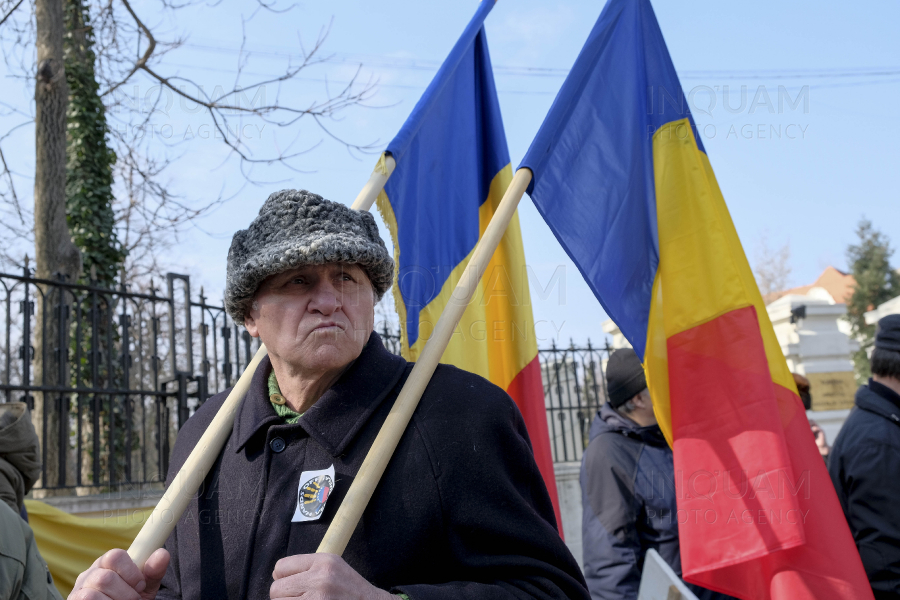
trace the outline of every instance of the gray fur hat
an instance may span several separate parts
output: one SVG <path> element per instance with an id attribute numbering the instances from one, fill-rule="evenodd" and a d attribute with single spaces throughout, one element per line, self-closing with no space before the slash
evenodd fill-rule
<path id="1" fill-rule="evenodd" d="M 304 190 L 283 190 L 270 195 L 249 227 L 235 233 L 228 255 L 225 297 L 225 308 L 236 323 L 242 324 L 259 286 L 266 278 L 300 266 L 333 263 L 357 263 L 367 273 L 379 300 L 392 284 L 394 263 L 379 233 L 373 216 L 368 212 L 354 210 L 342 204 L 324 199 L 320 196 Z"/>

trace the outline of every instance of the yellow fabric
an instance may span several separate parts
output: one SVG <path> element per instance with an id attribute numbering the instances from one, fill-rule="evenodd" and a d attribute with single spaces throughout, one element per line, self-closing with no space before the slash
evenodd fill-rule
<path id="1" fill-rule="evenodd" d="M 106 518 L 85 518 L 72 515 L 47 504 L 36 500 L 25 500 L 29 521 L 42 556 L 48 564 L 56 586 L 64 597 L 69 595 L 78 575 L 91 566 L 96 559 L 110 549 L 117 548 L 128 549 L 153 508 L 132 510 L 125 517 L 117 516 Z"/>
<path id="2" fill-rule="evenodd" d="M 475 299 L 483 295 L 483 281 L 478 284 L 476 292 L 471 303 L 467 308 L 455 329 L 447 348 L 441 358 L 441 362 L 453 365 L 481 376 L 490 379 L 490 373 L 486 341 L 489 332 Z M 451 297 L 472 255 L 471 251 L 463 261 L 452 270 L 450 275 L 444 282 L 440 292 L 420 313 L 419 337 L 404 357 L 411 361 L 417 360 L 431 336 L 444 307 L 451 301 Z"/>
<path id="3" fill-rule="evenodd" d="M 483 278 L 476 301 L 479 308 L 483 310 L 483 320 L 489 325 L 487 339 L 490 380 L 503 389 L 507 389 L 517 374 L 537 356 L 537 342 L 519 218 L 516 210 L 497 250 L 493 255 Z M 480 228 L 482 237 L 513 177 L 511 166 L 507 165 L 493 180 L 487 201 L 480 208 Z"/>
<path id="4" fill-rule="evenodd" d="M 517 374 L 537 356 L 537 346 L 519 221 L 517 211 L 492 258 L 472 299 L 454 333 L 441 361 L 482 376 L 506 390 Z M 430 337 L 443 309 L 451 300 L 451 296 L 472 256 L 471 251 L 445 281 L 438 295 L 420 313 L 419 338 L 410 349 L 406 332 L 406 308 L 395 277 L 394 296 L 402 326 L 402 355 L 409 360 L 416 360 Z M 481 236 L 485 230 L 512 179 L 511 165 L 507 165 L 493 179 L 487 200 L 481 205 L 479 216 Z M 397 224 L 387 195 L 383 191 L 376 202 L 394 241 L 395 260 L 399 265 L 399 245 L 397 241 Z"/>
<path id="5" fill-rule="evenodd" d="M 658 424 L 670 447 L 673 447 L 667 354 L 667 343 L 663 318 L 662 301 L 661 260 L 652 288 L 651 305 L 648 322 L 648 337 L 644 355 L 643 365 L 648 388 L 651 395 L 654 411 Z"/>
<path id="6" fill-rule="evenodd" d="M 373 173 L 377 172 L 383 175 L 387 175 L 387 167 L 386 162 L 387 154 L 383 152 L 380 157 L 373 171 Z"/>
<path id="7" fill-rule="evenodd" d="M 672 434 L 666 351 L 666 340 L 676 334 L 702 324 L 730 311 L 751 305 L 755 307 L 773 382 L 796 392 L 796 387 L 776 338 L 761 296 L 706 154 L 699 150 L 687 118 L 669 124 L 658 131 L 653 137 L 653 152 L 660 261 L 653 288 L 644 365 L 657 419 L 671 446 Z"/>

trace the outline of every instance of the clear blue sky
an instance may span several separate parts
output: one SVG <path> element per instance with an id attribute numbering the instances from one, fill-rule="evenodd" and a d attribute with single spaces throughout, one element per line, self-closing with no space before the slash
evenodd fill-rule
<path id="1" fill-rule="evenodd" d="M 900 117 L 896 109 L 900 92 L 900 3 L 774 2 L 736 3 L 658 0 L 653 5 L 685 91 L 694 90 L 692 108 L 718 180 L 750 260 L 762 235 L 774 246 L 791 243 L 792 284 L 809 283 L 829 264 L 845 268 L 844 254 L 858 220 L 866 215 L 900 247 L 898 140 Z M 383 108 L 349 110 L 334 130 L 353 142 L 383 147 L 393 137 L 477 6 L 474 1 L 451 2 L 306 2 L 283 14 L 260 13 L 247 27 L 248 73 L 276 74 L 297 47 L 298 36 L 310 44 L 321 26 L 334 19 L 323 51 L 336 54 L 333 61 L 311 68 L 303 79 L 281 93 L 302 99 L 321 96 L 325 77 L 334 85 L 347 80 L 361 63 L 363 78 L 374 77 L 380 83 L 370 103 Z M 486 27 L 513 165 L 522 157 L 602 7 L 603 2 L 549 2 L 500 0 L 487 20 Z M 301 130 L 300 145 L 324 141 L 304 159 L 304 175 L 278 167 L 257 168 L 256 175 L 280 183 L 243 189 L 230 204 L 203 220 L 201 231 L 192 232 L 170 258 L 172 268 L 190 273 L 215 296 L 222 292 L 226 251 L 233 231 L 248 224 L 269 192 L 287 187 L 304 187 L 336 201 L 351 202 L 371 171 L 376 155 L 356 158 L 310 125 Z M 556 291 L 543 301 L 534 299 L 539 336 L 599 340 L 604 313 L 526 197 L 520 208 L 526 256 L 537 282 L 545 286 L 554 272 L 564 272 L 564 298 Z M 241 15 L 249 15 L 256 2 L 226 0 L 216 6 L 187 9 L 176 23 L 161 23 L 164 31 L 189 35 L 188 45 L 167 58 L 168 67 L 212 86 L 230 87 L 240 41 Z M 223 151 L 218 141 L 196 137 L 183 144 L 184 156 L 170 175 L 177 189 L 200 203 L 224 188 L 236 189 L 241 179 L 233 161 L 221 166 Z M 210 120 L 202 114 L 188 114 L 175 103 L 168 115 L 155 115 L 157 124 L 171 123 L 176 138 Z M 290 140 L 265 129 L 260 139 L 247 140 L 261 154 Z M 779 84 L 791 102 L 806 88 L 808 104 L 778 106 Z M 763 98 L 750 110 L 762 85 L 776 113 L 770 113 Z M 723 89 L 729 85 L 731 113 L 723 107 Z M 746 105 L 741 110 L 741 85 L 747 88 Z M 151 2 L 140 2 L 137 10 L 151 11 Z M 142 79 L 141 94 L 150 86 Z M 859 75 L 875 71 L 888 75 Z"/>

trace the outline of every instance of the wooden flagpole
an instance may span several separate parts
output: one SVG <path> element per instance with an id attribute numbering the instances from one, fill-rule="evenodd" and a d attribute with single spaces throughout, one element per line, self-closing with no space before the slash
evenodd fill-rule
<path id="1" fill-rule="evenodd" d="M 413 414 L 446 348 L 457 325 L 474 294 L 488 264 L 506 231 L 520 200 L 532 178 L 532 172 L 524 167 L 516 172 L 485 232 L 478 244 L 435 328 L 392 408 L 317 550 L 318 553 L 342 554 Z"/>
<path id="2" fill-rule="evenodd" d="M 247 391 L 257 367 L 267 353 L 265 345 L 261 344 L 253 359 L 248 365 L 212 421 L 152 512 L 129 548 L 128 554 L 141 570 L 146 561 L 155 550 L 162 547 L 184 512 L 191 498 L 197 491 L 209 472 L 231 433 L 236 411 Z"/>
<path id="3" fill-rule="evenodd" d="M 383 189 L 388 179 L 396 167 L 396 163 L 393 157 L 387 153 L 383 153 L 371 175 L 369 180 L 365 185 L 351 206 L 354 210 L 369 211 L 372 206 Z"/>

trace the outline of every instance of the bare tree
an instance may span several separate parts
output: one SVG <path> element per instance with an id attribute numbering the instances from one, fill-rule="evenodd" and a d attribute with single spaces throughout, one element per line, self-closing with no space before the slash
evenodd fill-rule
<path id="1" fill-rule="evenodd" d="M 64 14 L 62 0 L 35 0 L 37 66 L 35 77 L 35 159 L 34 206 L 36 277 L 44 279 L 77 279 L 81 269 L 80 253 L 72 241 L 66 221 L 66 115 L 68 91 L 63 60 Z M 65 385 L 66 376 L 59 367 L 61 353 L 68 349 L 59 341 L 65 336 L 61 312 L 53 308 L 64 304 L 61 289 L 45 285 L 38 306 L 38 332 L 35 345 L 35 382 L 43 386 Z M 59 482 L 51 475 L 58 472 L 56 460 L 61 436 L 57 434 L 61 423 L 58 406 L 61 400 L 54 392 L 40 392 L 35 395 L 34 421 L 37 430 L 43 432 L 43 451 L 47 459 L 47 474 L 53 486 Z"/>
<path id="2" fill-rule="evenodd" d="M 216 137 L 228 152 L 223 161 L 236 160 L 244 184 L 257 185 L 267 183 L 262 168 L 276 164 L 303 173 L 305 155 L 325 140 L 336 141 L 352 154 L 369 152 L 371 145 L 345 139 L 331 127 L 343 112 L 354 106 L 367 106 L 377 83 L 371 79 L 361 80 L 359 66 L 349 81 L 335 88 L 326 83 L 320 96 L 299 98 L 286 90 L 306 71 L 331 60 L 323 49 L 331 24 L 322 27 L 309 47 L 298 41 L 296 56 L 272 76 L 250 79 L 245 72 L 253 54 L 246 50 L 246 33 L 242 36 L 230 85 L 217 86 L 211 91 L 167 63 L 185 43 L 187 35 L 158 34 L 154 29 L 169 30 L 181 11 L 201 0 L 163 1 L 138 8 L 128 0 L 89 1 L 97 60 L 96 73 L 110 124 L 110 145 L 116 154 L 115 206 L 120 232 L 128 232 L 127 249 L 142 258 L 129 257 L 127 268 L 131 279 L 159 262 L 158 251 L 172 243 L 176 235 L 241 191 L 240 184 L 216 190 L 204 198 L 187 200 L 171 179 L 171 167 L 185 155 L 184 140 L 151 135 L 167 104 L 174 101 L 192 113 L 207 115 Z M 32 50 L 36 42 L 37 18 L 27 10 L 35 0 L 0 0 L 0 44 L 9 74 L 22 79 L 33 77 Z M 26 243 L 15 252 L 0 248 L 0 255 L 20 263 L 25 249 L 33 243 L 30 233 L 33 215 L 19 205 L 22 199 L 14 179 L 31 177 L 8 162 L 9 153 L 4 151 L 5 136 L 0 134 L 0 210 L 12 218 L 0 218 L 0 226 Z M 255 122 L 279 134 L 278 144 L 268 147 L 262 155 L 239 134 L 243 125 Z M 35 118 L 29 107 L 0 103 L 0 114 L 22 117 L 18 126 L 29 126 Z M 280 11 L 275 2 L 260 0 L 250 15 L 241 19 L 243 31 L 259 13 Z M 152 25 L 139 11 L 152 15 Z M 62 30 L 51 34 L 61 40 Z"/>
<path id="3" fill-rule="evenodd" d="M 769 240 L 768 235 L 764 233 L 760 237 L 757 243 L 754 255 L 754 274 L 761 293 L 765 297 L 776 292 L 782 291 L 788 288 L 792 269 L 790 264 L 791 254 L 789 241 L 777 248 L 772 246 Z"/>
<path id="4" fill-rule="evenodd" d="M 263 184 L 260 167 L 277 164 L 302 172 L 304 155 L 325 139 L 339 142 L 352 153 L 369 151 L 368 145 L 348 142 L 331 129 L 335 118 L 349 107 L 364 105 L 374 92 L 375 81 L 359 81 L 359 69 L 349 82 L 333 90 L 326 86 L 323 98 L 300 100 L 281 91 L 305 70 L 329 60 L 322 50 L 330 26 L 322 27 L 312 47 L 298 46 L 297 57 L 277 75 L 247 82 L 244 71 L 249 59 L 243 38 L 232 85 L 209 90 L 167 66 L 165 58 L 182 46 L 185 38 L 163 39 L 128 0 L 92 1 L 89 6 L 96 59 L 96 76 L 108 115 L 114 122 L 107 141 L 116 154 L 114 204 L 119 238 L 128 254 L 123 284 L 159 271 L 160 256 L 188 225 L 234 196 L 240 189 L 220 189 L 196 201 L 188 201 L 171 182 L 169 170 L 184 152 L 180 141 L 145 135 L 170 96 L 206 114 L 227 152 L 225 160 L 237 160 L 244 185 Z M 66 115 L 68 95 L 63 58 L 65 27 L 63 0 L 0 0 L 0 45 L 9 77 L 35 85 L 34 108 L 28 103 L 0 102 L 0 117 L 15 119 L 0 138 L 0 225 L 8 241 L 0 251 L 0 262 L 18 262 L 33 246 L 38 278 L 77 280 L 81 271 L 81 259 L 66 222 Z M 65 386 L 66 301 L 53 286 L 47 286 L 39 300 L 35 332 L 35 383 L 44 386 Z M 56 392 L 35 395 L 35 424 L 43 435 L 48 487 L 57 485 L 56 473 L 66 471 L 55 463 L 59 445 L 66 442 L 60 426 L 65 419 L 64 399 Z M 287 140 L 269 154 L 257 154 L 240 135 L 240 127 L 250 119 L 281 132 Z M 33 173 L 11 161 L 4 142 L 33 124 L 36 154 Z M 178 23 L 178 12 L 200 0 L 158 0 L 155 10 L 142 6 L 158 22 Z M 34 180 L 33 212 L 26 207 L 16 179 Z M 133 101 L 124 90 L 144 83 L 154 92 Z M 276 11 L 274 3 L 261 0 L 244 25 L 261 11 Z M 308 139 L 308 130 L 316 132 L 317 139 Z"/>

